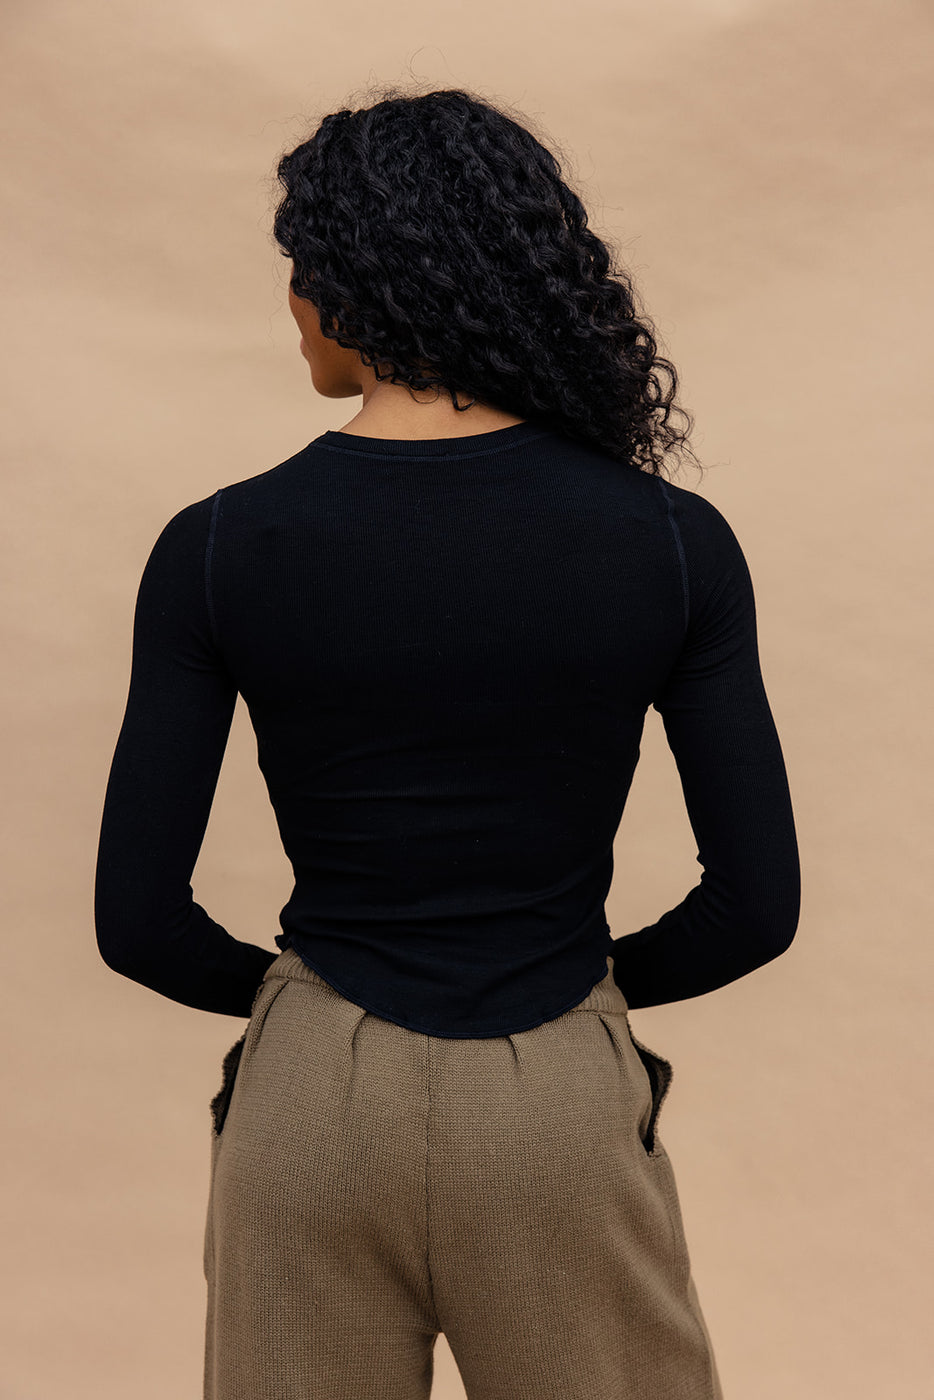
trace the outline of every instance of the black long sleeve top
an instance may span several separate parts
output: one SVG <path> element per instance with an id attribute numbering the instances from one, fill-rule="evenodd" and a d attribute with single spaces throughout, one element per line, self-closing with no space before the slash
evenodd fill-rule
<path id="1" fill-rule="evenodd" d="M 278 952 L 236 939 L 193 899 L 191 880 L 205 832 L 238 693 L 249 711 L 262 773 L 295 882 L 275 936 L 352 1002 L 414 1031 L 445 1037 L 485 1037 L 530 1029 L 579 1003 L 605 974 L 607 954 L 631 1009 L 689 998 L 732 982 L 781 954 L 793 939 L 799 918 L 800 869 L 786 768 L 759 665 L 753 585 L 741 547 L 725 517 L 705 498 L 530 421 L 474 436 L 401 442 L 328 430 L 286 461 L 183 507 L 162 529 L 144 566 L 136 602 L 128 696 L 104 798 L 94 895 L 97 947 L 108 967 L 186 1006 L 248 1017 L 258 983 Z M 679 773 L 703 875 L 679 903 L 645 928 L 613 937 L 605 915 L 617 831 L 637 763 L 647 706 L 659 712 Z"/>

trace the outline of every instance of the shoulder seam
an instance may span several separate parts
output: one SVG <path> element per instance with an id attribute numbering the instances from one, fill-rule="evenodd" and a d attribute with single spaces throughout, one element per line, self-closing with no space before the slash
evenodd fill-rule
<path id="1" fill-rule="evenodd" d="M 213 500 L 207 542 L 205 551 L 204 572 L 204 578 L 205 598 L 212 638 L 216 647 L 220 646 L 213 601 L 211 582 L 211 567 L 217 522 L 221 498 L 224 488 L 219 488 L 215 493 Z"/>
<path id="2" fill-rule="evenodd" d="M 681 572 L 684 625 L 686 631 L 689 625 L 690 611 L 689 584 L 686 560 L 681 533 L 674 514 L 673 501 L 663 478 L 655 477 L 666 501 L 668 521 L 673 535 L 678 554 Z"/>

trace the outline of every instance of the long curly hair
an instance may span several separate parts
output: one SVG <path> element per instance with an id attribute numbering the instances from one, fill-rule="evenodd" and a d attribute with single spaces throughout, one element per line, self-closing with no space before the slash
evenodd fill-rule
<path id="1" fill-rule="evenodd" d="M 272 232 L 282 254 L 292 259 L 291 289 L 317 307 L 322 334 L 357 352 L 378 379 L 449 393 L 456 411 L 466 411 L 461 394 L 553 429 L 658 476 L 667 454 L 686 451 L 704 472 L 686 441 L 694 420 L 673 402 L 679 383 L 674 365 L 659 355 L 651 321 L 638 311 L 633 287 L 614 250 L 591 231 L 583 203 L 562 178 L 560 161 L 520 122 L 487 101 L 461 89 L 410 91 L 381 86 L 372 104 L 325 115 L 311 136 L 280 157 L 275 173 L 283 192 L 275 210 Z M 668 421 L 673 410 L 687 421 L 681 433 Z"/>

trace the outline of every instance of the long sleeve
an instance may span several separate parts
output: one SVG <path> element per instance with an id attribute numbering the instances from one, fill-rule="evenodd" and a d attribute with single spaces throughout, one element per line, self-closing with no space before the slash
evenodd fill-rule
<path id="1" fill-rule="evenodd" d="M 180 510 L 161 531 L 143 571 L 135 608 L 129 693 L 106 787 L 96 867 L 94 906 L 98 950 L 108 967 L 185 1006 L 236 1016 L 249 1016 L 257 985 L 277 953 L 235 939 L 194 901 L 191 878 L 203 841 L 231 725 L 238 691 L 217 650 L 210 607 L 209 579 L 210 543 L 218 494 Z"/>
<path id="2" fill-rule="evenodd" d="M 614 976 L 632 1009 L 681 1000 L 724 986 L 782 954 L 794 939 L 800 911 L 800 868 L 793 812 L 783 755 L 761 675 L 753 584 L 741 547 L 725 518 L 709 501 L 691 492 L 664 490 L 682 564 L 688 627 L 681 653 L 652 704 L 661 717 L 678 772 L 703 874 L 698 885 L 652 925 L 613 940 Z"/>

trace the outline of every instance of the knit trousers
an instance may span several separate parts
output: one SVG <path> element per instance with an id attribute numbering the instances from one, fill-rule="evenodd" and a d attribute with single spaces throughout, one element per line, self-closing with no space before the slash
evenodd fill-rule
<path id="1" fill-rule="evenodd" d="M 478 1039 L 432 1037 L 392 1023 L 345 999 L 289 948 L 271 964 L 259 986 L 245 1033 L 224 1056 L 221 1086 L 211 1103 L 210 1185 L 204 1243 L 207 1300 L 204 1400 L 429 1400 L 436 1338 L 444 1332 L 470 1400 L 723 1400 L 716 1363 L 692 1275 L 672 1164 L 658 1135 L 659 1112 L 672 1081 L 672 1064 L 634 1037 L 610 957 L 606 976 L 577 1007 L 528 1031 Z"/>

